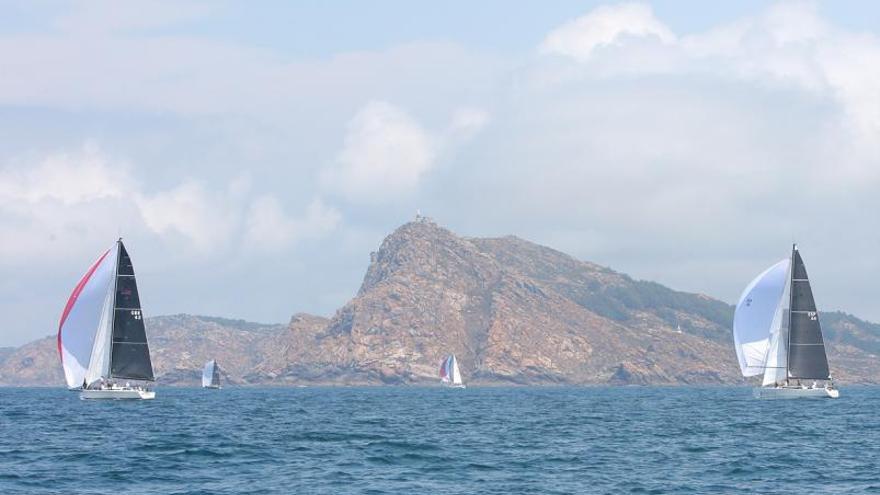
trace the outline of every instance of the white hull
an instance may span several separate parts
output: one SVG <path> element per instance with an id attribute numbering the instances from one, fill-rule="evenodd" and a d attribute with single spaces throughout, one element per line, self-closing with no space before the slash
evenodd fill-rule
<path id="1" fill-rule="evenodd" d="M 828 387 L 802 387 L 791 386 L 787 387 L 764 387 L 755 389 L 754 393 L 756 398 L 763 399 L 808 399 L 839 398 L 839 392 L 837 389 Z"/>
<path id="2" fill-rule="evenodd" d="M 462 384 L 446 384 L 447 389 L 448 388 L 465 389 L 466 387 L 466 385 Z"/>
<path id="3" fill-rule="evenodd" d="M 80 398 L 83 399 L 124 399 L 147 400 L 155 398 L 155 391 L 140 388 L 126 387 L 113 387 L 115 388 L 97 389 L 91 390 L 87 389 L 81 391 Z"/>

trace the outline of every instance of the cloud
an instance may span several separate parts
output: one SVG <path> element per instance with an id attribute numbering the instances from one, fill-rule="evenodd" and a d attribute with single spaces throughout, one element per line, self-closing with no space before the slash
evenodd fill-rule
<path id="1" fill-rule="evenodd" d="M 880 243 L 880 235 L 857 228 L 880 204 L 873 191 L 880 185 L 880 98 L 875 82 L 880 74 L 880 40 L 874 34 L 852 33 L 826 22 L 810 3 L 784 3 L 702 32 L 684 35 L 673 33 L 653 19 L 647 7 L 603 6 L 552 31 L 539 48 L 539 54 L 521 67 L 493 113 L 492 132 L 480 135 L 442 189 L 460 219 L 477 212 L 488 215 L 496 232 L 513 232 L 552 243 L 563 250 L 681 288 L 705 292 L 732 300 L 741 288 L 743 267 L 751 261 L 756 269 L 797 240 L 816 250 L 827 249 L 816 265 L 837 266 L 843 256 L 856 265 L 877 265 L 866 256 L 855 262 L 847 246 Z M 827 307 L 870 306 L 841 298 L 825 300 Z"/>
<path id="2" fill-rule="evenodd" d="M 874 82 L 880 75 L 880 38 L 873 34 L 848 32 L 833 25 L 822 18 L 813 2 L 781 2 L 757 14 L 717 26 L 704 32 L 678 36 L 656 19 L 647 5 L 623 4 L 599 7 L 585 15 L 552 31 L 538 49 L 543 55 L 563 55 L 575 63 L 537 66 L 528 77 L 534 82 L 552 88 L 561 83 L 587 79 L 603 79 L 644 80 L 648 77 L 668 77 L 713 78 L 718 81 L 739 82 L 754 85 L 755 90 L 776 89 L 806 93 L 808 97 L 833 99 L 843 110 L 840 123 L 855 138 L 849 141 L 861 152 L 873 154 L 880 152 L 880 90 Z M 614 51 L 596 51 L 604 46 L 615 46 Z"/>
<path id="3" fill-rule="evenodd" d="M 335 164 L 323 172 L 322 181 L 325 187 L 342 195 L 350 200 L 377 203 L 387 202 L 412 193 L 425 173 L 434 165 L 437 151 L 435 139 L 403 110 L 389 103 L 381 101 L 372 101 L 363 107 L 349 123 L 342 151 L 338 155 Z"/>
<path id="4" fill-rule="evenodd" d="M 55 201 L 67 206 L 92 201 L 122 197 L 126 191 L 133 187 L 127 171 L 128 165 L 123 162 L 110 166 L 110 159 L 102 154 L 95 144 L 87 144 L 75 152 L 50 153 L 33 166 L 21 167 L 7 167 L 0 171 L 0 205 L 18 202 L 33 203 L 44 201 Z"/>
<path id="5" fill-rule="evenodd" d="M 487 125 L 490 120 L 490 116 L 487 110 L 481 108 L 469 107 L 463 107 L 457 109 L 453 114 L 450 125 L 449 134 L 459 139 L 468 139 L 473 137 Z"/>
<path id="6" fill-rule="evenodd" d="M 222 250 L 231 239 L 239 220 L 236 205 L 230 205 L 227 198 L 221 194 L 209 191 L 201 184 L 192 180 L 188 180 L 171 189 L 153 194 L 139 194 L 136 200 L 146 225 L 152 232 L 164 236 L 173 236 L 184 239 L 195 249 L 204 252 L 215 253 Z"/>
<path id="7" fill-rule="evenodd" d="M 637 38 L 653 37 L 664 43 L 672 42 L 677 38 L 664 24 L 655 18 L 649 5 L 634 3 L 623 3 L 615 5 L 600 6 L 583 16 L 573 20 L 551 31 L 545 38 L 539 48 L 540 53 L 566 56 L 581 60 L 588 59 L 596 48 L 620 43 L 628 37 Z"/>
<path id="8" fill-rule="evenodd" d="M 244 237 L 249 249 L 261 252 L 281 252 L 299 240 L 321 238 L 332 232 L 340 222 L 341 216 L 337 210 L 324 204 L 320 199 L 314 199 L 308 206 L 302 218 L 292 218 L 286 215 L 280 202 L 277 198 L 271 195 L 264 195 L 255 199 L 250 205 L 246 221 Z"/>
<path id="9" fill-rule="evenodd" d="M 128 173 L 128 164 L 122 160 L 116 160 L 105 155 L 93 144 L 87 144 L 77 150 L 49 153 L 41 157 L 22 157 L 0 168 L 0 236 L 5 240 L 0 245 L 0 265 L 18 264 L 22 260 L 38 257 L 48 261 L 79 251 L 95 240 L 101 232 L 111 232 L 103 240 L 112 239 L 122 225 L 128 224 L 137 211 L 125 202 L 126 195 L 137 186 Z"/>
<path id="10" fill-rule="evenodd" d="M 275 251 L 292 246 L 302 240 L 321 238 L 335 228 L 341 217 L 338 211 L 317 199 L 307 205 L 302 218 L 289 219 L 284 215 L 282 205 L 274 196 L 266 194 L 251 199 L 251 178 L 245 174 L 232 179 L 225 187 L 190 178 L 166 189 L 147 191 L 134 176 L 133 167 L 127 161 L 109 156 L 93 143 L 87 143 L 79 150 L 49 153 L 41 158 L 29 156 L 13 160 L 0 170 L 0 233 L 4 239 L 15 240 L 0 244 L 0 264 L 17 263 L 19 259 L 37 256 L 54 258 L 92 251 L 120 234 L 151 237 L 155 240 L 174 245 L 182 254 L 195 253 L 216 255 L 267 242 L 272 244 Z"/>
<path id="11" fill-rule="evenodd" d="M 348 124 L 343 146 L 335 161 L 321 171 L 320 180 L 325 190 L 343 197 L 352 202 L 371 204 L 388 203 L 411 196 L 416 193 L 425 176 L 436 167 L 441 156 L 473 137 L 487 125 L 490 119 L 488 111 L 474 107 L 459 107 L 453 113 L 446 129 L 432 132 L 425 129 L 401 108 L 384 101 L 371 101 L 361 108 Z"/>

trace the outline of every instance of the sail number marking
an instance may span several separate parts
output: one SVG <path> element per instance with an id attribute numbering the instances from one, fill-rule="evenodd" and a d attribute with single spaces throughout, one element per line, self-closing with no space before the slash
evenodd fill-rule
<path id="1" fill-rule="evenodd" d="M 141 311 L 136 309 L 137 310 L 131 310 L 130 313 L 134 320 L 139 320 L 141 319 Z"/>

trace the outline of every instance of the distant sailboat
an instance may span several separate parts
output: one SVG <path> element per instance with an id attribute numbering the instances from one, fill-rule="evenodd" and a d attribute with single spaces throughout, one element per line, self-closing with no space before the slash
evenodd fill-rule
<path id="1" fill-rule="evenodd" d="M 743 292 L 736 309 L 734 320 L 734 341 L 743 376 L 763 375 L 763 385 L 754 392 L 758 398 L 837 398 L 840 392 L 833 386 L 817 311 L 804 263 L 795 244 L 790 258 L 778 262 L 756 277 Z"/>
<path id="2" fill-rule="evenodd" d="M 154 378 L 135 276 L 130 258 L 120 238 L 115 245 L 102 254 L 81 279 L 72 292 L 62 313 L 57 338 L 58 350 L 68 387 L 81 390 L 81 399 L 153 399 L 156 393 L 143 385 L 133 385 L 128 381 L 153 382 Z M 117 380 L 127 380 L 121 385 Z"/>
<path id="3" fill-rule="evenodd" d="M 466 388 L 462 381 L 461 374 L 458 366 L 456 357 L 453 354 L 445 358 L 441 363 L 439 372 L 442 383 L 453 388 Z"/>
<path id="4" fill-rule="evenodd" d="M 220 378 L 219 367 L 215 360 L 209 360 L 204 367 L 202 377 L 202 384 L 203 388 L 220 389 Z"/>

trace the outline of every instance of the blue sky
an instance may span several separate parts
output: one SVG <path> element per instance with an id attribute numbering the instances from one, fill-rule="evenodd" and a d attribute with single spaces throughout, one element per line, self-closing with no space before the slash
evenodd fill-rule
<path id="1" fill-rule="evenodd" d="M 874 229 L 880 156 L 880 5 L 873 2 L 426 2 L 365 2 L 235 2 L 6 2 L 0 23 L 0 235 L 0 345 L 16 345 L 53 332 L 68 292 L 90 261 L 122 232 L 137 266 L 147 315 L 183 312 L 282 322 L 297 310 L 329 315 L 355 293 L 370 256 L 385 235 L 420 210 L 461 234 L 475 236 L 515 234 L 643 278 L 733 302 L 751 277 L 787 253 L 792 240 L 801 243 L 820 305 L 880 321 L 872 296 L 880 264 L 871 254 L 880 238 Z"/>

